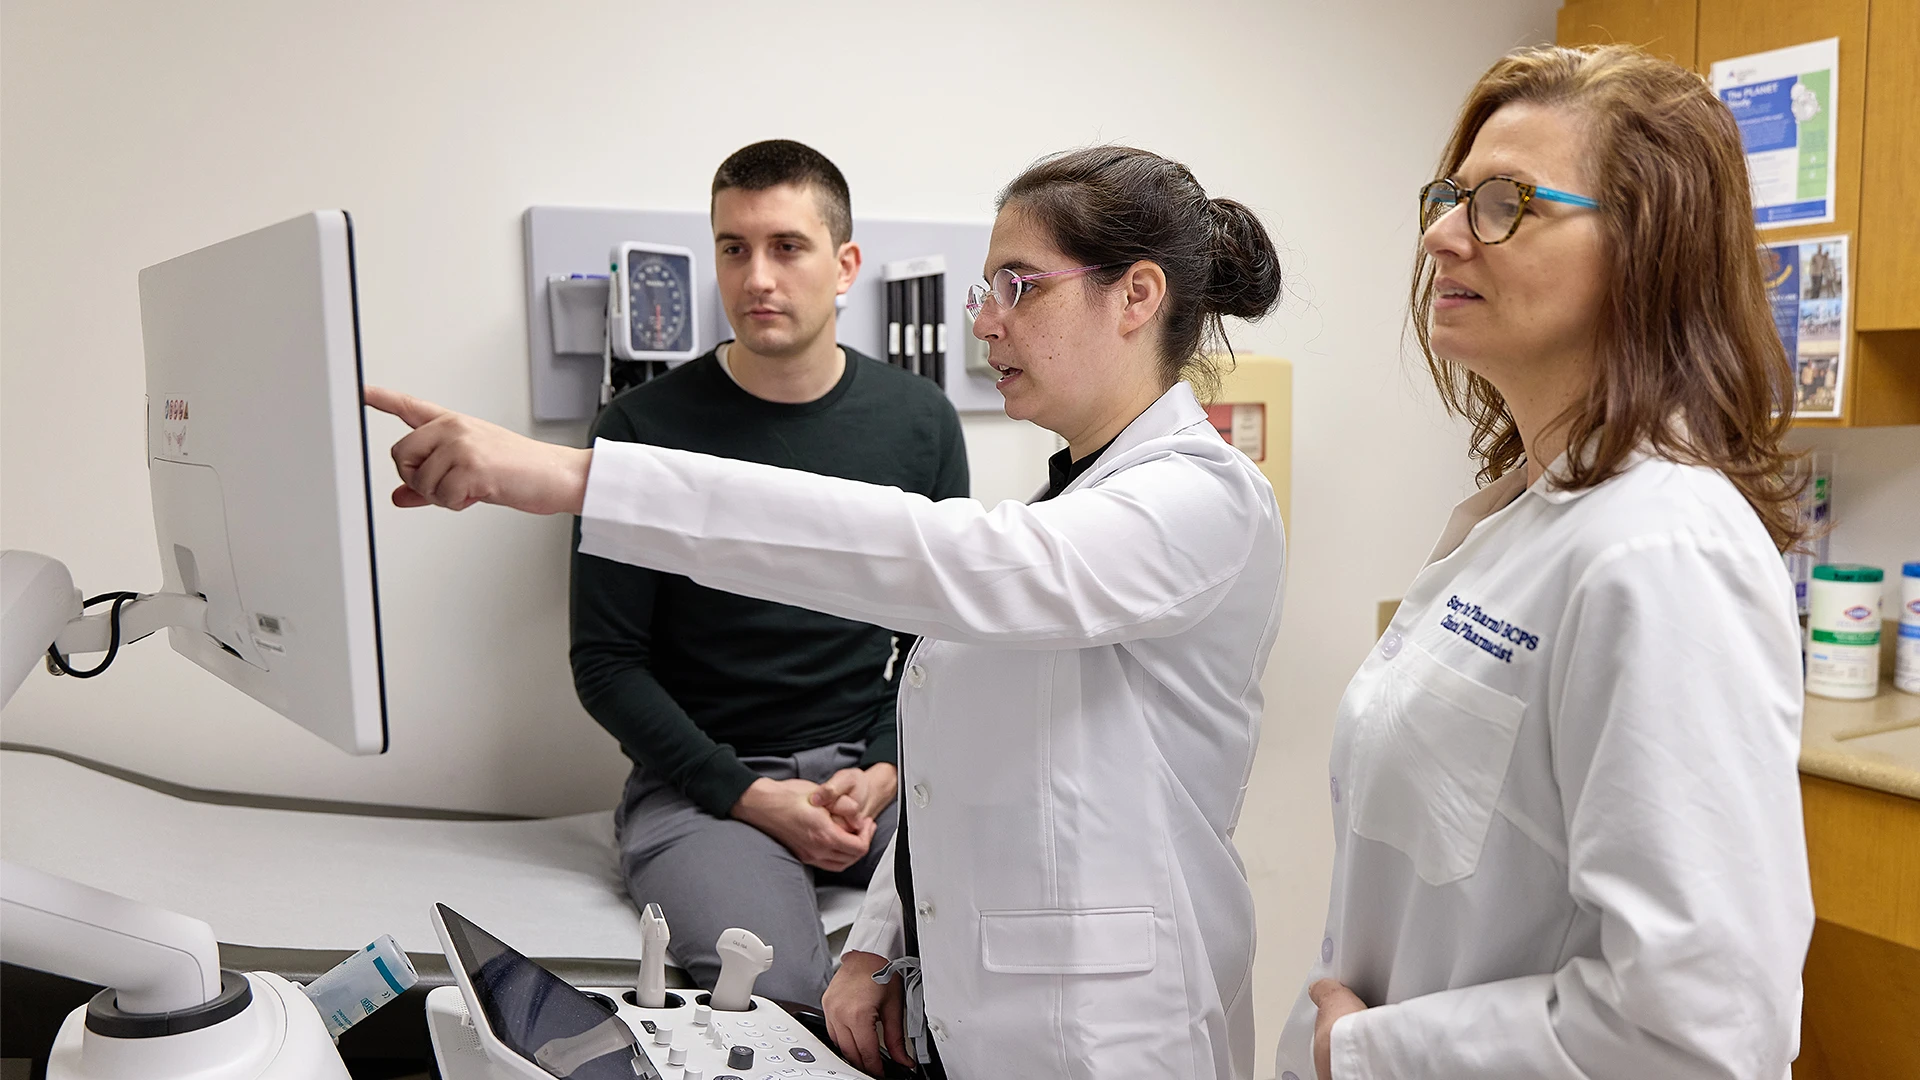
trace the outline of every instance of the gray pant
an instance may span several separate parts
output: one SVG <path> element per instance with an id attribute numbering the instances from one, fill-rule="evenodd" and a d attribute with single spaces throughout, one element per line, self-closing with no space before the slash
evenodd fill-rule
<path id="1" fill-rule="evenodd" d="M 615 822 L 622 872 L 635 905 L 660 904 L 671 930 L 670 957 L 702 987 L 711 989 L 720 971 L 715 944 L 724 929 L 747 928 L 774 948 L 774 965 L 756 983 L 756 994 L 818 1007 L 834 966 L 821 928 L 814 883 L 865 886 L 895 829 L 897 806 L 890 805 L 879 818 L 868 854 L 845 871 L 829 872 L 805 865 L 777 840 L 744 822 L 712 816 L 637 764 L 627 781 Z M 865 748 L 863 743 L 842 743 L 803 751 L 791 757 L 742 757 L 742 763 L 758 774 L 776 780 L 799 778 L 820 783 L 841 769 L 856 766 Z"/>

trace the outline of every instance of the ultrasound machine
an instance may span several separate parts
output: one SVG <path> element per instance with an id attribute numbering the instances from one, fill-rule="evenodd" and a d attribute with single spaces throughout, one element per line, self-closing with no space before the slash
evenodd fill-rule
<path id="1" fill-rule="evenodd" d="M 379 754 L 388 747 L 387 706 L 371 508 L 374 493 L 364 418 L 352 222 L 338 210 L 311 213 L 146 268 L 139 279 L 147 380 L 147 455 L 163 581 L 155 593 L 115 592 L 84 599 L 59 560 L 21 550 L 0 552 L 0 704 L 11 698 L 37 665 L 80 679 L 102 673 L 124 646 L 165 629 L 175 652 L 350 754 Z M 48 1080 L 346 1080 L 349 1075 L 327 1026 L 299 982 L 268 971 L 226 971 L 209 922 L 76 881 L 45 866 L 92 842 L 58 831 L 86 797 L 67 786 L 42 788 L 40 802 L 68 809 L 9 815 L 9 861 L 0 864 L 0 960 L 107 988 L 65 1017 L 46 1062 Z M 680 1080 L 861 1076 L 825 1043 L 817 1015 L 802 1020 L 751 988 L 771 962 L 773 950 L 744 928 L 722 936 L 723 976 L 713 992 L 666 989 L 664 915 L 651 908 L 642 920 L 645 951 L 631 985 L 575 987 L 441 902 L 430 913 L 454 980 L 425 995 L 432 1050 L 445 1080 L 563 1077 Z M 85 864 L 91 869 L 139 859 L 151 822 L 112 820 L 92 835 L 130 845 Z M 272 830 L 235 877 L 271 875 L 267 861 L 309 838 Z M 445 899 L 468 906 L 487 902 L 493 887 L 480 883 Z M 104 654 L 91 668 L 79 655 Z"/>

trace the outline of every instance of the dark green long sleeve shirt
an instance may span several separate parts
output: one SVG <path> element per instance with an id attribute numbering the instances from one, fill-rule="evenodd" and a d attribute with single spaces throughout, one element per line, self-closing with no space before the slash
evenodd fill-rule
<path id="1" fill-rule="evenodd" d="M 786 754 L 839 742 L 866 741 L 863 765 L 897 761 L 896 672 L 886 675 L 896 636 L 884 628 L 707 588 L 684 578 L 579 553 L 576 521 L 572 567 L 570 655 L 577 693 L 588 712 L 617 739 L 628 757 L 663 777 L 708 812 L 724 818 L 757 775 L 740 762 L 742 756 Z M 652 444 L 901 488 L 936 500 L 968 495 L 968 471 L 959 419 L 932 381 L 848 350 L 842 379 L 822 398 L 801 405 L 766 402 L 740 388 L 711 353 L 617 396 L 596 422 L 594 437 Z M 903 658 L 912 639 L 899 635 Z"/>

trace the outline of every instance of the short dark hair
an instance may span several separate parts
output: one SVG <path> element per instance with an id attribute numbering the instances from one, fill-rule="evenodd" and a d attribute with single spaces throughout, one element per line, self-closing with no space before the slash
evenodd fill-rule
<path id="1" fill-rule="evenodd" d="M 759 191 L 786 184 L 813 188 L 833 243 L 837 246 L 851 240 L 852 222 L 850 192 L 843 174 L 828 158 L 812 148 L 794 140 L 774 139 L 755 143 L 739 149 L 722 162 L 714 176 L 711 195 L 733 188 L 751 191 Z"/>
<path id="2" fill-rule="evenodd" d="M 1034 163 L 1002 191 L 997 205 L 1031 214 L 1071 262 L 1100 267 L 1087 276 L 1102 286 L 1110 286 L 1140 260 L 1158 264 L 1166 276 L 1167 298 L 1161 309 L 1162 373 L 1167 385 L 1186 379 L 1204 401 L 1217 392 L 1223 372 L 1211 350 L 1224 349 L 1232 356 L 1221 317 L 1260 319 L 1276 305 L 1283 285 L 1276 247 L 1255 212 L 1236 200 L 1210 198 L 1186 166 L 1136 147 L 1102 145 L 1052 155 Z"/>

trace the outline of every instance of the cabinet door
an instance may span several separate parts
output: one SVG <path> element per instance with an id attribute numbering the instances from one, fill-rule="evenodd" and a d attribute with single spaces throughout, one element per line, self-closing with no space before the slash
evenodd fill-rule
<path id="1" fill-rule="evenodd" d="M 1761 239 L 1770 244 L 1798 238 L 1843 233 L 1858 233 L 1861 154 L 1867 68 L 1868 0 L 1822 0 L 1816 4 L 1798 0 L 1703 0 L 1698 14 L 1697 67 L 1705 75 L 1714 62 L 1837 37 L 1839 41 L 1838 85 L 1835 91 L 1836 159 L 1830 163 L 1835 179 L 1834 222 L 1761 230 Z"/>
<path id="2" fill-rule="evenodd" d="M 1906 118 L 1902 134 L 1910 146 L 1920 147 L 1920 136 L 1911 119 L 1916 81 L 1914 53 L 1898 40 L 1884 43 L 1870 41 L 1869 11 L 1884 28 L 1917 18 L 1912 0 L 1701 0 L 1698 23 L 1697 66 L 1704 73 L 1716 61 L 1834 37 L 1839 38 L 1834 222 L 1761 231 L 1762 242 L 1773 243 L 1840 233 L 1850 235 L 1850 343 L 1838 418 L 1803 418 L 1795 422 L 1810 427 L 1920 424 L 1920 331 L 1888 332 L 1888 290 L 1920 290 L 1912 276 L 1920 261 L 1911 249 L 1915 226 L 1911 203 L 1884 205 L 1887 174 L 1905 169 L 1904 192 L 1916 191 L 1911 164 L 1885 160 L 1892 131 L 1878 129 L 1871 144 L 1865 137 L 1870 115 L 1878 111 L 1889 130 Z M 1883 80 L 1885 104 L 1869 101 L 1868 86 L 1876 79 Z M 1868 191 L 1872 191 L 1876 210 L 1866 211 Z"/>
<path id="3" fill-rule="evenodd" d="M 1558 13 L 1556 41 L 1562 45 L 1629 43 L 1639 45 L 1656 55 L 1690 68 L 1695 65 L 1696 35 L 1699 0 L 1567 0 Z"/>
<path id="4" fill-rule="evenodd" d="M 1912 1076 L 1920 1054 L 1920 1028 L 1911 1019 L 1920 1012 L 1920 801 L 1803 773 L 1801 781 L 1810 881 L 1817 920 L 1803 974 L 1802 1056 L 1793 1066 L 1794 1080 L 1860 1080 Z"/>
<path id="5" fill-rule="evenodd" d="M 1872 5 L 1868 35 L 1865 123 L 1859 226 L 1857 327 L 1863 331 L 1920 330 L 1920 4 L 1907 0 L 1880 0 Z"/>

